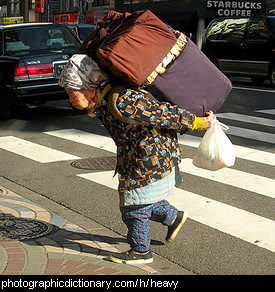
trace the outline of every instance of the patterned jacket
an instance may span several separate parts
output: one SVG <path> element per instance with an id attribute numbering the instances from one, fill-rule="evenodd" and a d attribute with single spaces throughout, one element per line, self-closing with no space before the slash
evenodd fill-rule
<path id="1" fill-rule="evenodd" d="M 163 102 L 159 102 L 148 97 L 141 91 L 130 89 L 125 89 L 115 98 L 111 93 L 107 102 L 105 97 L 101 100 L 101 105 L 96 112 L 97 117 L 101 120 L 113 139 L 117 147 L 117 170 L 119 177 L 119 193 L 122 194 L 127 191 L 142 187 L 152 183 L 170 174 L 173 167 L 180 162 L 180 148 L 177 139 L 177 132 L 183 133 L 193 130 L 196 123 L 196 130 L 200 130 L 203 126 L 203 118 L 199 118 L 187 111 L 171 104 Z M 110 103 L 114 103 L 114 108 L 110 107 Z M 127 122 L 127 118 L 131 120 L 131 123 Z"/>

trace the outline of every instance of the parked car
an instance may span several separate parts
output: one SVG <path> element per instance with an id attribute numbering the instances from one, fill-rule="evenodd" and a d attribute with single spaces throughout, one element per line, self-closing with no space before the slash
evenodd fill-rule
<path id="1" fill-rule="evenodd" d="M 0 90 L 1 94 L 0 99 L 0 119 L 3 119 L 3 115 L 7 115 L 14 106 L 20 104 L 29 105 L 36 105 L 44 103 L 51 100 L 67 99 L 67 96 L 63 88 L 58 85 L 58 80 L 60 73 L 70 57 L 76 52 L 81 43 L 69 29 L 64 24 L 38 23 L 26 23 L 4 26 L 0 26 Z"/>
<path id="2" fill-rule="evenodd" d="M 258 84 L 263 82 L 264 80 L 269 79 L 273 87 L 275 87 L 275 16 L 259 17 L 255 17 L 246 18 L 218 18 L 213 20 L 208 26 L 205 33 L 202 46 L 202 50 L 222 72 L 229 76 L 249 76 L 253 82 Z"/>
<path id="3" fill-rule="evenodd" d="M 89 34 L 95 30 L 96 26 L 97 25 L 89 24 L 73 24 L 75 25 L 70 25 L 68 26 L 81 42 L 83 42 Z"/>

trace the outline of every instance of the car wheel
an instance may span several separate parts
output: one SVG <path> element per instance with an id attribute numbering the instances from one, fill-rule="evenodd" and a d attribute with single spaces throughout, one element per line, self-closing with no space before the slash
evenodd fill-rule
<path id="1" fill-rule="evenodd" d="M 0 105 L 0 120 L 7 120 L 11 118 L 12 114 L 11 110 L 6 106 L 2 105 Z"/>
<path id="2" fill-rule="evenodd" d="M 274 87 L 275 87 L 275 65 L 273 65 L 270 71 L 269 77 L 271 85 Z"/>
<path id="3" fill-rule="evenodd" d="M 253 84 L 257 85 L 261 85 L 265 80 L 265 78 L 264 77 L 254 76 L 252 77 L 250 77 Z"/>

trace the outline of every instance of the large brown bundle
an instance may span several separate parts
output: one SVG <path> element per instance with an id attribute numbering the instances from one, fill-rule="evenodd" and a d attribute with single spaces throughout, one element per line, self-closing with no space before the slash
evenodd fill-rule
<path id="1" fill-rule="evenodd" d="M 111 11 L 99 21 L 96 29 L 84 42 L 80 48 L 80 52 L 86 54 L 100 62 L 102 66 L 108 68 L 115 75 L 127 83 L 134 85 L 141 85 L 152 72 L 176 43 L 177 39 L 167 26 L 149 10 L 133 12 L 133 14 Z"/>

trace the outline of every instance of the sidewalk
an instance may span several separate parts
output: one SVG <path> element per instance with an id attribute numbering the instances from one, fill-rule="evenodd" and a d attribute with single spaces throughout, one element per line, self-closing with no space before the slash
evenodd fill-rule
<path id="1" fill-rule="evenodd" d="M 130 249 L 125 239 L 116 233 L 87 218 L 17 184 L 0 177 L 0 275 L 191 275 L 192 273 L 165 259 L 155 254 L 153 264 L 135 266 L 115 263 L 108 260 L 109 254 L 118 253 Z"/>

